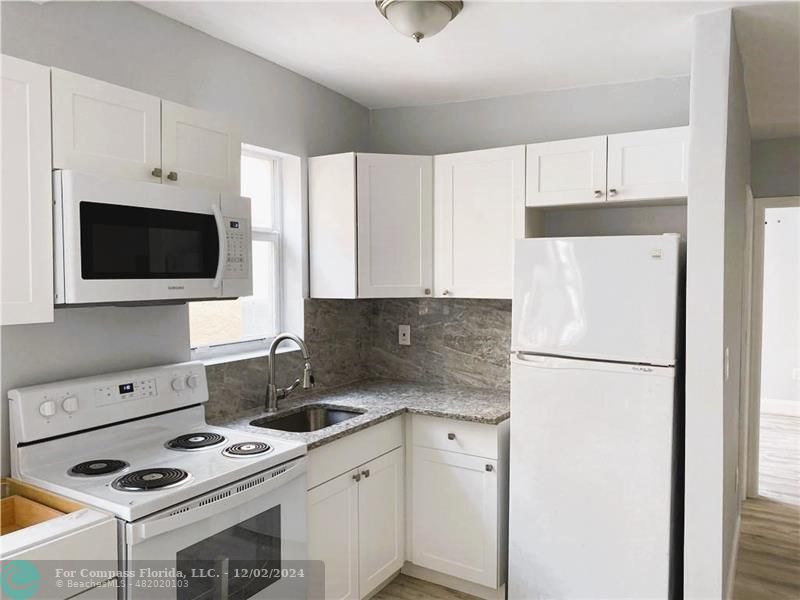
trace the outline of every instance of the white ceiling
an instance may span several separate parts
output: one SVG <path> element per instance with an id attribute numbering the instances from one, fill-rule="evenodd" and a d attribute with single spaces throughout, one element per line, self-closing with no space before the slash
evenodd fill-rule
<path id="1" fill-rule="evenodd" d="M 734 4 L 701 2 L 579 3 L 509 2 L 466 0 L 463 12 L 437 36 L 417 44 L 395 32 L 370 0 L 343 2 L 143 2 L 149 8 L 290 69 L 320 83 L 370 108 L 423 105 L 689 74 L 692 37 L 691 16 Z"/>
<path id="2" fill-rule="evenodd" d="M 785 3 L 738 8 L 735 12 L 735 28 L 744 67 L 750 121 L 753 138 L 770 138 L 800 136 L 800 3 Z"/>

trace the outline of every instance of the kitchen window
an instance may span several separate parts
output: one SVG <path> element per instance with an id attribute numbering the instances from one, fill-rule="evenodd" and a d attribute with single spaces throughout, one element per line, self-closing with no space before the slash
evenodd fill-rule
<path id="1" fill-rule="evenodd" d="M 203 360 L 229 356 L 264 352 L 272 339 L 281 329 L 281 300 L 282 196 L 281 157 L 265 149 L 243 144 L 241 159 L 241 195 L 251 198 L 252 214 L 253 295 L 232 300 L 189 302 L 190 341 L 193 358 Z"/>

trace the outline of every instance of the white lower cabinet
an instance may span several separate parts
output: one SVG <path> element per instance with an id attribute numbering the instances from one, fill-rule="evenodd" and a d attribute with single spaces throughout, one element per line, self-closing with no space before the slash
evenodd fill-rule
<path id="1" fill-rule="evenodd" d="M 418 565 L 492 588 L 498 586 L 498 490 L 497 461 L 458 453 L 424 448 L 413 448 L 413 524 L 412 528 L 413 550 L 412 561 Z"/>
<path id="2" fill-rule="evenodd" d="M 401 421 L 399 417 L 309 453 L 310 482 L 315 483 L 318 476 L 323 477 L 338 465 L 348 470 L 310 489 L 308 493 L 308 552 L 310 560 L 319 560 L 325 563 L 325 600 L 359 600 L 367 596 L 403 566 L 405 549 L 404 470 L 404 453 Z M 364 463 L 364 452 L 381 453 L 386 452 Z M 384 452 L 386 444 L 393 445 L 394 449 Z"/>

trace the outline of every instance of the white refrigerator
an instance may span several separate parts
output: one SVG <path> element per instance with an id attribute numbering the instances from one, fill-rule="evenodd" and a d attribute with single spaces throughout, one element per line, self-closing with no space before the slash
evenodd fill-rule
<path id="1" fill-rule="evenodd" d="M 667 598 L 678 552 L 672 551 L 676 465 L 676 334 L 678 317 L 679 235 L 525 239 L 516 241 L 512 314 L 509 564 L 508 594 L 509 600 L 563 599 Z"/>

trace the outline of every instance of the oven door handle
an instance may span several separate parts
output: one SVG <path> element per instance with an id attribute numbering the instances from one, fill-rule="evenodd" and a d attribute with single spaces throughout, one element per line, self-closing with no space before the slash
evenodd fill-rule
<path id="1" fill-rule="evenodd" d="M 224 220 L 220 207 L 214 203 L 212 210 L 216 224 L 219 241 L 219 249 L 218 262 L 215 277 L 211 286 L 215 289 L 221 288 L 225 268 L 227 261 L 227 239 Z"/>
<path id="2" fill-rule="evenodd" d="M 234 492 L 238 486 L 248 486 L 249 481 L 259 476 L 254 476 L 230 486 L 207 494 L 188 503 L 189 508 L 183 509 L 179 506 L 137 523 L 132 523 L 127 526 L 128 542 L 134 544 L 187 526 L 212 516 L 235 508 L 258 497 L 272 492 L 305 473 L 305 458 L 300 458 L 294 462 L 261 474 L 268 481 L 248 487 L 239 492 Z M 192 506 L 218 495 L 219 501 L 211 501 L 199 506 Z M 271 473 L 284 468 L 279 474 L 272 476 Z M 225 495 L 229 490 L 231 495 Z"/>

